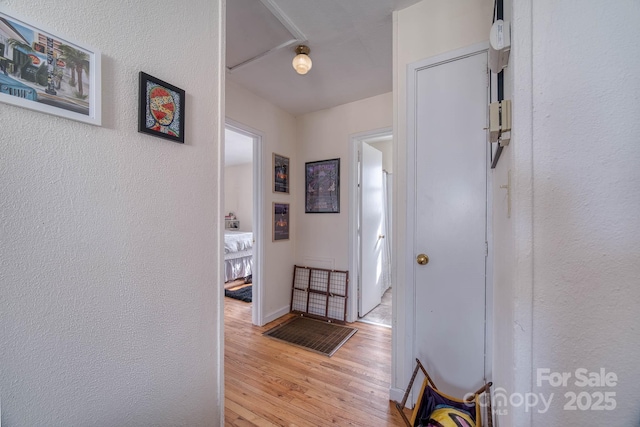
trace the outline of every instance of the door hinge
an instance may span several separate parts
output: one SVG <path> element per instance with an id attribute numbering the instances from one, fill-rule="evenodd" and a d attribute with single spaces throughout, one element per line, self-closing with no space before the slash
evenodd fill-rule
<path id="1" fill-rule="evenodd" d="M 485 257 L 488 257 L 488 243 L 489 242 L 485 241 Z"/>

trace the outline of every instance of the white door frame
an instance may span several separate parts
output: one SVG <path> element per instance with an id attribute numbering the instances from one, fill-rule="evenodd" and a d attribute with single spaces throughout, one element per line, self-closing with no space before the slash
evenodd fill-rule
<path id="1" fill-rule="evenodd" d="M 393 131 L 392 127 L 388 127 L 362 132 L 350 135 L 349 148 L 349 213 L 348 217 L 349 271 L 349 278 L 350 286 L 348 298 L 350 302 L 348 303 L 347 322 L 355 322 L 358 318 L 358 294 L 360 274 L 359 269 L 359 251 L 357 233 L 357 229 L 360 201 L 358 183 L 358 153 L 360 144 L 364 141 L 371 138 L 392 135 Z M 392 308 L 395 303 L 395 291 L 392 287 Z M 395 309 L 391 311 L 395 314 Z"/>
<path id="2" fill-rule="evenodd" d="M 415 362 L 414 355 L 415 350 L 414 345 L 416 334 L 414 327 L 416 309 L 414 300 L 415 290 L 414 264 L 416 254 L 413 246 L 414 226 L 415 209 L 416 169 L 415 161 L 417 134 L 416 109 L 416 89 L 417 73 L 421 70 L 468 57 L 484 51 L 488 52 L 489 42 L 484 42 L 411 63 L 407 65 L 407 134 L 406 157 L 407 188 L 406 207 L 406 239 L 404 243 L 406 254 L 403 266 L 397 266 L 405 269 L 405 284 L 404 301 L 398 301 L 396 308 L 405 315 L 405 331 L 397 331 L 407 337 L 404 348 L 397 348 L 398 359 L 403 361 L 404 368 L 401 379 L 392 378 L 392 384 L 408 384 Z M 488 245 L 488 255 L 486 259 L 485 298 L 485 368 L 487 377 L 491 378 L 492 343 L 493 257 L 491 202 L 492 198 L 492 176 L 489 161 L 489 150 L 487 150 L 487 225 L 486 234 Z M 392 362 L 392 376 L 396 371 L 396 362 L 395 358 Z M 396 398 L 399 390 L 391 389 L 391 396 Z"/>
<path id="3" fill-rule="evenodd" d="M 245 125 L 227 117 L 225 120 L 225 127 L 236 132 L 249 137 L 253 139 L 253 161 L 252 165 L 253 169 L 253 221 L 252 228 L 254 236 L 252 280 L 253 297 L 252 306 L 252 323 L 259 326 L 265 324 L 263 316 L 264 310 L 263 264 L 264 242 L 264 211 L 263 207 L 264 191 L 262 179 L 263 159 L 263 145 L 264 136 L 262 132 Z M 224 251 L 222 251 L 223 257 L 221 261 L 222 268 L 224 271 Z"/>

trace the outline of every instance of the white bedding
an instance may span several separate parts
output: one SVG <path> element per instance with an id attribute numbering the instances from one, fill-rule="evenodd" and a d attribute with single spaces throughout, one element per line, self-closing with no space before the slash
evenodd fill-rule
<path id="1" fill-rule="evenodd" d="M 245 278 L 252 275 L 253 259 L 253 232 L 247 232 L 233 231 L 225 230 L 225 282 L 241 278 Z"/>
<path id="2" fill-rule="evenodd" d="M 225 282 L 241 278 L 246 278 L 252 275 L 253 260 L 252 251 L 250 250 L 232 254 L 228 254 L 225 256 L 224 267 Z"/>
<path id="3" fill-rule="evenodd" d="M 245 251 L 251 249 L 253 244 L 253 232 L 230 231 L 226 230 L 225 233 L 225 238 L 224 242 L 225 254 L 227 254 Z"/>

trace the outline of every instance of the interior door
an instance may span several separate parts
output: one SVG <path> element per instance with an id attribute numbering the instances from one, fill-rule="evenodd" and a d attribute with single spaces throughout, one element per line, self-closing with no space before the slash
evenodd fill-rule
<path id="1" fill-rule="evenodd" d="M 382 291 L 382 249 L 384 241 L 383 226 L 383 211 L 384 207 L 383 187 L 382 152 L 363 142 L 361 143 L 360 184 L 361 203 L 360 208 L 360 238 L 361 270 L 360 281 L 359 316 L 362 317 L 381 303 Z"/>
<path id="2" fill-rule="evenodd" d="M 487 54 L 482 52 L 418 70 L 416 77 L 416 131 L 414 240 L 415 320 L 415 356 L 423 362 L 438 388 L 451 395 L 460 397 L 482 386 L 484 377 L 487 201 L 486 116 L 488 98 L 487 83 Z M 420 254 L 428 255 L 428 261 L 424 265 L 425 258 L 418 259 Z"/>

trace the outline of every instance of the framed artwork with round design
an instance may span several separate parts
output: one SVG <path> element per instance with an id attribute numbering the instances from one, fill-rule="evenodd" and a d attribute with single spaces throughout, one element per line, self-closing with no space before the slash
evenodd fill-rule
<path id="1" fill-rule="evenodd" d="M 185 91 L 179 88 L 140 71 L 139 76 L 139 116 L 138 131 L 184 144 Z"/>

